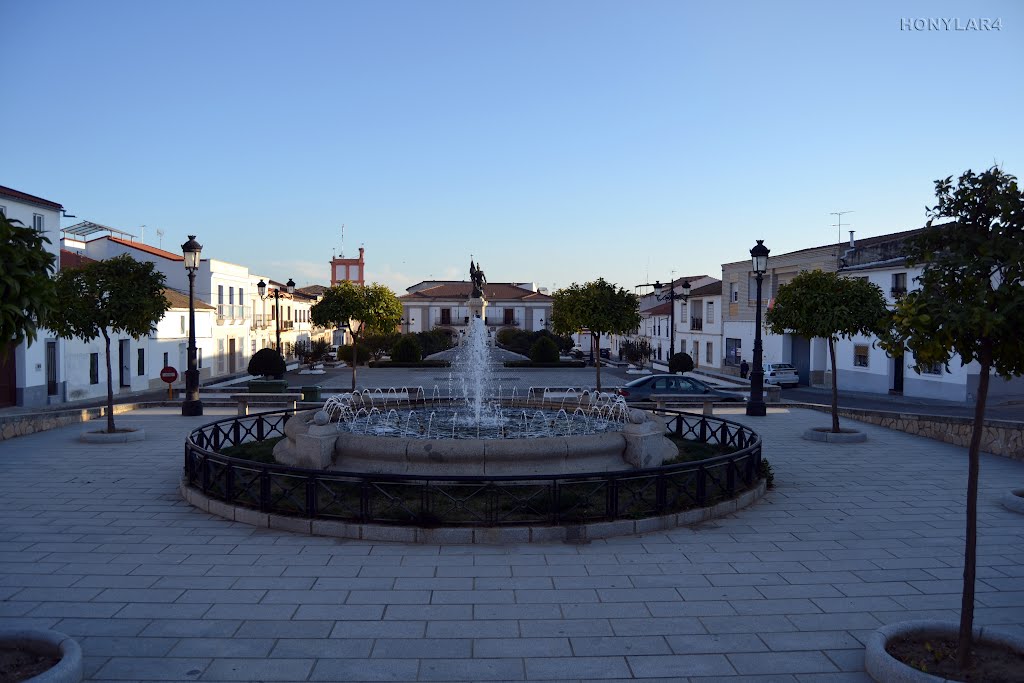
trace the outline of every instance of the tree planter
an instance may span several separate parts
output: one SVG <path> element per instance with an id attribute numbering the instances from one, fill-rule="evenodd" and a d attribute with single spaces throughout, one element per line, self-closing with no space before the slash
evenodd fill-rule
<path id="1" fill-rule="evenodd" d="M 83 672 L 82 652 L 77 642 L 66 635 L 56 631 L 37 629 L 0 629 L 0 650 L 22 651 L 54 657 L 59 660 L 56 665 L 30 678 L 25 679 L 25 683 L 77 683 L 82 680 Z"/>
<path id="2" fill-rule="evenodd" d="M 80 435 L 79 440 L 86 443 L 106 444 L 134 442 L 146 440 L 146 435 L 145 430 L 140 428 L 119 428 L 115 433 L 109 433 L 104 430 L 87 430 Z"/>
<path id="3" fill-rule="evenodd" d="M 1001 501 L 1004 507 L 1012 511 L 1019 513 L 1024 514 L 1024 489 L 1015 489 L 1005 493 Z"/>
<path id="4" fill-rule="evenodd" d="M 919 620 L 892 623 L 881 628 L 870 635 L 865 652 L 865 667 L 868 674 L 878 683 L 942 683 L 946 681 L 959 680 L 923 672 L 900 661 L 886 651 L 887 643 L 909 636 L 923 636 L 954 639 L 958 638 L 959 624 L 954 622 L 931 620 Z M 1005 647 L 1024 658 L 1024 639 L 986 627 L 974 627 L 973 634 L 975 644 L 983 643 Z M 922 648 L 922 658 L 927 658 L 930 654 Z M 993 680 L 984 677 L 973 680 Z M 1022 669 L 1016 668 L 1017 674 Z"/>
<path id="5" fill-rule="evenodd" d="M 288 383 L 286 380 L 266 379 L 260 380 L 250 380 L 247 384 L 249 393 L 285 393 L 288 389 Z"/>
<path id="6" fill-rule="evenodd" d="M 843 429 L 838 433 L 831 432 L 831 428 L 825 427 L 823 428 L 815 428 L 806 430 L 802 435 L 802 439 L 813 441 L 833 443 L 860 443 L 867 441 L 867 434 L 853 429 Z"/>

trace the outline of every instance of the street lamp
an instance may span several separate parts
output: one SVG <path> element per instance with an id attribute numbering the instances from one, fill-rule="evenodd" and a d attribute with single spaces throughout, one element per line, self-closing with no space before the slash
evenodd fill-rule
<path id="1" fill-rule="evenodd" d="M 757 284 L 756 294 L 755 338 L 753 350 L 753 364 L 750 376 L 750 384 L 751 388 L 746 410 L 746 416 L 766 416 L 766 407 L 763 397 L 763 355 L 761 331 L 762 284 L 767 268 L 769 249 L 763 245 L 763 240 L 757 240 L 757 244 L 750 250 L 753 270 Z"/>
<path id="2" fill-rule="evenodd" d="M 400 321 L 400 324 L 406 328 L 406 333 L 410 332 L 411 325 L 415 323 L 415 319 L 411 318 L 408 320 L 403 317 Z"/>
<path id="3" fill-rule="evenodd" d="M 200 266 L 200 259 L 202 247 L 196 240 L 194 235 L 189 235 L 189 240 L 182 245 L 184 264 L 188 275 L 189 285 L 189 328 L 187 352 L 187 368 L 185 372 L 186 392 L 182 407 L 182 416 L 203 416 L 203 405 L 198 396 L 199 374 L 197 363 L 197 353 L 195 335 L 194 285 L 196 272 Z"/>
<path id="4" fill-rule="evenodd" d="M 280 323 L 281 313 L 279 301 L 280 292 L 280 288 L 273 288 L 275 325 L 276 337 L 276 348 L 279 354 L 283 356 L 280 337 Z M 269 297 L 267 290 L 267 284 L 261 279 L 257 284 L 257 288 L 260 299 L 266 301 Z M 295 289 L 295 283 L 290 277 L 286 284 L 286 290 L 288 294 L 293 294 Z"/>
<path id="5" fill-rule="evenodd" d="M 659 279 L 654 284 L 648 283 L 637 286 L 640 287 L 653 286 L 656 300 L 661 301 L 667 301 L 671 302 L 670 311 L 670 344 L 669 359 L 675 354 L 674 346 L 675 332 L 675 309 L 674 302 L 681 299 L 685 304 L 688 300 L 691 290 L 691 286 L 688 280 L 684 280 L 681 286 L 681 292 L 677 294 L 674 288 L 675 282 L 671 281 L 668 287 L 668 292 L 662 294 L 664 287 Z"/>

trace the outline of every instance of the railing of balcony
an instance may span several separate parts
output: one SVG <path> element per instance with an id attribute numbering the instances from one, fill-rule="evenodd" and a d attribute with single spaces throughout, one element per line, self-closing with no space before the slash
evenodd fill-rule
<path id="1" fill-rule="evenodd" d="M 217 315 L 218 319 L 244 320 L 250 318 L 250 310 L 248 306 L 239 305 L 219 304 L 217 307 Z"/>
<path id="2" fill-rule="evenodd" d="M 690 330 L 695 331 L 702 331 L 703 327 L 703 318 L 691 318 L 690 323 Z"/>

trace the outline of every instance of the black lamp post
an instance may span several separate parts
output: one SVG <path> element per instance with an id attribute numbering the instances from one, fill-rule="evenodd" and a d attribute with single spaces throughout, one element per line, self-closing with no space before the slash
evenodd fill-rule
<path id="1" fill-rule="evenodd" d="M 400 324 L 406 328 L 405 330 L 408 334 L 411 330 L 411 325 L 415 323 L 415 319 L 413 318 L 407 319 L 403 317 L 400 321 Z"/>
<path id="2" fill-rule="evenodd" d="M 691 288 L 690 282 L 686 280 L 681 284 L 681 293 L 676 293 L 674 286 L 674 281 L 670 282 L 667 293 L 663 293 L 664 287 L 658 279 L 653 285 L 649 283 L 637 286 L 640 287 L 653 286 L 656 300 L 661 301 L 667 301 L 671 302 L 670 309 L 670 344 L 669 359 L 675 354 L 674 348 L 675 330 L 675 309 L 674 302 L 679 299 L 687 303 Z"/>
<path id="3" fill-rule="evenodd" d="M 750 374 L 750 395 L 746 409 L 746 416 L 766 416 L 766 407 L 763 396 L 763 354 L 761 332 L 762 282 L 767 269 L 767 263 L 769 251 L 763 244 L 763 240 L 757 240 L 757 244 L 750 251 L 752 262 L 752 267 L 757 284 L 756 295 L 755 338 L 753 350 L 753 364 Z"/>
<path id="4" fill-rule="evenodd" d="M 194 235 L 189 235 L 189 240 L 181 246 L 184 256 L 184 264 L 189 278 L 189 328 L 187 352 L 187 370 L 185 371 L 186 393 L 182 406 L 182 416 L 203 416 L 203 405 L 198 396 L 199 378 L 195 332 L 194 286 L 196 272 L 199 268 L 202 247 L 196 240 Z"/>
<path id="5" fill-rule="evenodd" d="M 273 292 L 274 302 L 274 310 L 276 338 L 276 348 L 279 354 L 283 356 L 280 337 L 280 324 L 281 312 L 279 302 L 280 288 L 274 288 Z M 265 301 L 269 296 L 267 292 L 267 284 L 261 279 L 257 284 L 258 293 L 260 298 Z M 286 284 L 286 290 L 288 294 L 294 294 L 295 284 L 290 277 Z"/>

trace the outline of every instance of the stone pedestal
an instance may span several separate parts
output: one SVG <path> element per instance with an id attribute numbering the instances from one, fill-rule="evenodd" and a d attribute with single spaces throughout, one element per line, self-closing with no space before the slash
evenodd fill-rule
<path id="1" fill-rule="evenodd" d="M 643 411 L 634 409 L 630 413 L 629 420 L 625 426 L 623 433 L 626 443 L 623 459 L 635 468 L 645 468 L 661 466 L 665 460 L 670 460 L 678 455 L 678 450 L 675 445 L 665 437 L 665 425 L 662 420 Z"/>

